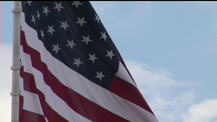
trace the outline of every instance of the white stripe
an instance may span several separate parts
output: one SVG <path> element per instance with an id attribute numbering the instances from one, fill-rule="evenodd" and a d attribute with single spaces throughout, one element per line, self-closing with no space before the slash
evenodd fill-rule
<path id="1" fill-rule="evenodd" d="M 90 122 L 90 121 L 74 111 L 73 109 L 69 109 L 71 108 L 60 98 L 55 94 L 48 85 L 44 83 L 43 76 L 41 72 L 31 66 L 31 60 L 28 54 L 24 53 L 23 50 L 22 45 L 20 49 L 21 51 L 21 58 L 23 65 L 25 73 L 26 72 L 34 75 L 35 80 L 37 89 L 41 91 L 45 96 L 45 100 L 50 107 L 60 115 L 64 117 L 67 120 L 71 122 L 72 121 Z M 24 99 L 26 102 L 24 103 L 25 109 L 30 110 L 28 111 L 33 111 L 36 113 L 42 114 L 41 113 L 41 112 L 36 111 L 35 108 L 34 104 L 36 104 L 38 108 L 39 105 L 40 107 L 40 102 L 38 97 L 34 93 L 24 92 L 23 95 L 24 95 Z M 32 103 L 30 103 L 34 100 L 32 99 L 36 100 Z"/>
<path id="2" fill-rule="evenodd" d="M 30 92 L 25 91 L 23 88 L 23 78 L 20 78 L 20 85 L 21 91 L 20 96 L 21 94 L 24 98 L 23 101 L 24 99 L 23 109 L 39 114 L 43 116 L 44 116 L 43 112 L 41 108 L 41 105 L 39 100 L 38 95 Z"/>
<path id="3" fill-rule="evenodd" d="M 142 121 L 146 120 L 148 121 L 157 122 L 157 121 L 156 117 L 142 108 L 141 108 L 134 104 L 114 94 L 99 86 L 85 78 L 76 72 L 75 72 L 56 59 L 48 52 L 46 50 L 40 40 L 38 40 L 36 31 L 27 26 L 25 23 L 22 23 L 22 29 L 25 31 L 26 35 L 26 40 L 29 41 L 28 43 L 31 47 L 39 52 L 40 52 L 42 61 L 46 64 L 47 64 L 48 68 L 55 77 L 63 84 L 68 87 L 72 89 L 86 98 L 94 102 L 108 110 L 130 121 Z"/>
<path id="4" fill-rule="evenodd" d="M 120 61 L 119 64 L 119 69 L 115 75 L 120 78 L 128 82 L 134 86 L 137 87 L 136 85 L 128 73 L 126 69 Z"/>

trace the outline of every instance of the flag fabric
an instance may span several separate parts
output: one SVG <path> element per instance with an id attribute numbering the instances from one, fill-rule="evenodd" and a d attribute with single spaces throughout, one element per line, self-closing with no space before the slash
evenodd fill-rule
<path id="1" fill-rule="evenodd" d="M 107 122 L 158 122 L 155 115 L 140 92 L 111 38 L 104 27 L 99 17 L 89 1 L 80 1 L 24 1 L 21 3 L 22 9 L 21 15 L 20 38 L 20 56 L 22 67 L 20 70 L 20 90 L 21 88 L 19 107 L 19 121 L 22 122 Z"/>

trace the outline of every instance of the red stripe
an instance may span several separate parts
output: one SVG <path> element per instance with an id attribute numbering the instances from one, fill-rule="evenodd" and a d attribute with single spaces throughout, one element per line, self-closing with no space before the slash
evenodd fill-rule
<path id="1" fill-rule="evenodd" d="M 19 109 L 20 107 L 19 112 L 19 122 L 46 122 L 44 116 L 43 116 L 39 114 L 34 113 L 29 111 L 24 110 L 23 107 L 23 98 L 24 100 L 23 96 L 20 95 L 19 98 L 19 106 L 20 104 Z"/>
<path id="2" fill-rule="evenodd" d="M 135 104 L 143 108 L 148 111 L 154 115 L 155 115 L 151 109 L 148 104 L 145 100 L 141 94 L 139 90 L 132 85 L 125 81 L 115 76 L 112 81 L 112 83 L 109 89 L 112 92 L 118 95 Z M 118 52 L 118 58 L 119 60 L 123 65 L 132 79 L 134 82 L 134 80 L 126 66 L 125 63 L 116 47 L 115 46 L 116 50 L 117 54 Z M 134 83 L 136 84 L 135 81 Z"/>
<path id="3" fill-rule="evenodd" d="M 32 74 L 27 73 L 23 71 L 23 66 L 20 71 L 20 75 L 23 79 L 24 89 L 28 91 L 29 92 L 31 92 L 37 94 L 39 98 L 42 109 L 44 114 L 48 120 L 48 121 L 53 122 L 67 122 L 67 120 L 66 120 L 50 107 L 45 100 L 45 96 L 41 91 L 36 88 L 34 77 Z M 27 112 L 27 115 L 33 113 L 31 112 Z M 26 113 L 23 113 L 25 117 L 23 118 L 27 117 L 27 118 L 29 117 L 24 114 Z M 34 114 L 31 116 L 36 117 L 38 117 Z M 35 121 L 38 122 L 42 122 L 40 121 Z M 34 118 L 29 119 L 31 120 Z"/>
<path id="4" fill-rule="evenodd" d="M 22 66 L 20 70 L 20 75 L 23 79 L 24 81 L 24 90 L 37 94 L 38 89 L 36 88 L 35 79 L 34 81 L 34 76 L 28 73 L 24 72 L 24 70 Z"/>
<path id="5" fill-rule="evenodd" d="M 44 116 L 34 113 L 29 111 L 23 110 L 22 115 L 23 117 L 20 118 L 19 122 L 46 122 L 45 118 L 44 117 Z"/>
<path id="6" fill-rule="evenodd" d="M 50 86 L 54 93 L 66 102 L 73 110 L 92 121 L 97 122 L 111 122 L 115 121 L 122 122 L 127 122 L 127 120 L 116 115 L 89 100 L 85 98 L 79 94 L 60 83 L 56 77 L 49 71 L 46 65 L 42 62 L 41 61 L 40 55 L 38 52 L 27 45 L 24 32 L 22 30 L 21 35 L 21 45 L 23 45 L 23 48 L 24 52 L 30 54 L 30 55 L 32 62 L 33 67 L 42 72 L 44 77 L 43 77 L 46 84 Z"/>
<path id="7" fill-rule="evenodd" d="M 19 121 L 22 122 L 21 120 L 22 120 L 24 116 L 23 115 L 23 98 L 24 100 L 23 96 L 19 95 Z"/>
<path id="8" fill-rule="evenodd" d="M 150 108 L 140 92 L 139 91 L 138 89 L 129 83 L 115 76 L 112 81 L 112 83 L 110 87 L 109 86 L 109 91 L 110 91 L 114 93 L 131 102 L 143 108 L 148 111 L 154 115 L 153 111 Z"/>

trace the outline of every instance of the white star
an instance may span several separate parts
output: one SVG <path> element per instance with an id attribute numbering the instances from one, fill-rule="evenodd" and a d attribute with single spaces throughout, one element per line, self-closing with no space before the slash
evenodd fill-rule
<path id="1" fill-rule="evenodd" d="M 60 23 L 62 24 L 60 28 L 64 28 L 66 31 L 67 27 L 71 27 L 67 24 L 67 21 L 63 22 Z"/>
<path id="2" fill-rule="evenodd" d="M 88 22 L 84 21 L 84 16 L 82 19 L 78 18 L 77 17 L 78 21 L 76 23 L 80 24 L 81 26 L 81 28 L 83 24 Z"/>
<path id="3" fill-rule="evenodd" d="M 51 36 L 54 31 L 55 33 L 55 30 L 53 28 L 53 24 L 52 26 L 48 26 L 48 31 L 46 32 L 50 32 Z"/>
<path id="4" fill-rule="evenodd" d="M 37 17 L 40 21 L 40 15 L 38 10 L 37 13 Z"/>
<path id="5" fill-rule="evenodd" d="M 87 60 L 91 60 L 94 64 L 95 59 L 99 59 L 95 57 L 95 52 L 93 55 L 89 54 L 89 57 L 91 57 Z"/>
<path id="6" fill-rule="evenodd" d="M 71 41 L 67 40 L 68 42 L 69 43 L 65 46 L 70 46 L 72 50 L 74 48 L 72 47 L 76 45 L 73 40 Z"/>
<path id="7" fill-rule="evenodd" d="M 83 4 L 78 1 L 75 1 L 71 4 L 74 5 L 76 6 L 77 9 L 79 5 L 81 5 Z"/>
<path id="8" fill-rule="evenodd" d="M 74 61 L 75 61 L 73 64 L 77 65 L 78 68 L 81 63 L 82 65 L 82 62 L 80 60 L 80 58 L 76 59 L 74 57 Z"/>
<path id="9" fill-rule="evenodd" d="M 112 49 L 110 52 L 106 50 L 107 51 L 107 55 L 106 56 L 110 57 L 112 60 L 112 56 L 115 56 L 112 51 Z"/>
<path id="10" fill-rule="evenodd" d="M 48 6 L 42 8 L 44 9 L 42 13 L 45 13 L 47 16 L 48 12 L 50 12 L 47 7 Z"/>
<path id="11" fill-rule="evenodd" d="M 55 51 L 57 54 L 59 50 L 62 50 L 58 47 L 58 43 L 57 45 L 53 45 L 54 49 L 53 47 L 52 51 Z"/>
<path id="12" fill-rule="evenodd" d="M 32 16 L 32 20 L 30 21 L 34 22 L 35 25 L 35 19 L 33 15 Z"/>
<path id="13" fill-rule="evenodd" d="M 100 19 L 95 13 L 95 18 L 96 16 L 95 20 L 97 20 L 99 24 L 100 20 Z"/>
<path id="14" fill-rule="evenodd" d="M 44 36 L 43 30 L 40 30 L 41 34 L 41 37 L 44 38 L 45 34 Z"/>
<path id="15" fill-rule="evenodd" d="M 33 1 L 28 1 L 26 2 L 30 5 L 28 6 L 31 6 L 31 2 Z"/>
<path id="16" fill-rule="evenodd" d="M 102 74 L 102 70 L 100 73 L 96 72 L 97 76 L 94 78 L 99 78 L 100 80 L 101 81 L 103 77 L 106 77 Z"/>
<path id="17" fill-rule="evenodd" d="M 89 39 L 89 34 L 87 37 L 83 36 L 82 35 L 83 39 L 81 42 L 85 42 L 88 46 L 88 42 L 93 41 Z"/>
<path id="18" fill-rule="evenodd" d="M 54 4 L 56 5 L 54 9 L 58 9 L 59 12 L 61 8 L 63 8 L 62 4 L 61 6 L 61 1 L 59 4 L 57 3 Z"/>
<path id="19" fill-rule="evenodd" d="M 101 35 L 103 35 L 99 38 L 103 38 L 106 42 L 107 35 L 106 37 L 106 32 L 102 33 L 101 31 Z"/>

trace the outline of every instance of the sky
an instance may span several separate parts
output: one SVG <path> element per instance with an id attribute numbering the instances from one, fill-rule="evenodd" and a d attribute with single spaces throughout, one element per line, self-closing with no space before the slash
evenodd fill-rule
<path id="1" fill-rule="evenodd" d="M 99 16 L 104 26 L 118 49 L 137 85 L 142 94 L 160 122 L 217 122 L 217 1 L 130 1 L 90 1 Z M 11 118 L 11 97 L 10 93 L 12 88 L 12 71 L 10 68 L 12 64 L 13 22 L 13 15 L 12 11 L 14 7 L 14 1 L 1 1 L 1 24 L 0 60 L 0 122 L 9 122 Z"/>

